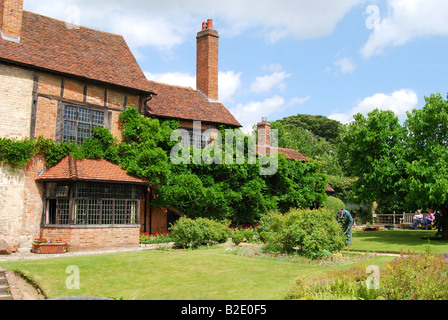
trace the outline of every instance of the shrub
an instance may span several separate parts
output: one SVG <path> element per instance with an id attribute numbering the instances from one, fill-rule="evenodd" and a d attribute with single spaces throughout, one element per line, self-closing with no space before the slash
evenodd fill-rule
<path id="1" fill-rule="evenodd" d="M 232 240 L 235 245 L 238 245 L 244 241 L 244 237 L 245 238 L 243 234 L 239 233 L 233 233 L 231 236 Z"/>
<path id="2" fill-rule="evenodd" d="M 268 244 L 269 250 L 291 253 L 298 249 L 306 256 L 313 258 L 319 258 L 331 255 L 333 252 L 341 250 L 344 246 L 344 239 L 339 226 L 335 219 L 335 214 L 327 209 L 313 210 L 301 210 L 295 209 L 284 215 L 279 213 L 271 213 L 262 217 L 259 226 L 259 231 L 262 237 Z"/>
<path id="3" fill-rule="evenodd" d="M 342 209 L 344 209 L 346 208 L 344 202 L 338 198 L 332 197 L 331 196 L 327 198 L 323 205 L 323 207 L 335 213 Z"/>
<path id="4" fill-rule="evenodd" d="M 396 259 L 380 269 L 379 289 L 367 289 L 367 281 L 370 275 L 367 271 L 367 265 L 359 265 L 345 271 L 336 271 L 311 277 L 299 277 L 287 295 L 287 299 L 301 299 L 324 300 L 334 299 L 383 300 L 448 300 L 448 255 L 434 255 L 427 253 L 417 254 L 410 254 Z"/>
<path id="5" fill-rule="evenodd" d="M 231 235 L 228 223 L 215 221 L 213 220 L 203 218 L 199 218 L 195 220 L 183 217 L 178 220 L 176 224 L 171 228 L 173 240 L 178 247 L 197 247 L 195 246 L 211 243 L 225 243 Z"/>

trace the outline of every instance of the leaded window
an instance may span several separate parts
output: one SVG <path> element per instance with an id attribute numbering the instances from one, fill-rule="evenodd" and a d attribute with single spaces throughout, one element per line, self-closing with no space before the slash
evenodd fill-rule
<path id="1" fill-rule="evenodd" d="M 94 110 L 83 107 L 80 107 L 72 105 L 65 105 L 63 113 L 63 135 L 62 140 L 65 142 L 71 142 L 79 144 L 83 143 L 85 139 L 89 138 L 92 134 L 93 128 L 98 127 L 105 127 L 105 113 L 102 111 Z"/>
<path id="2" fill-rule="evenodd" d="M 45 225 L 76 225 L 80 226 L 97 225 L 133 225 L 138 224 L 138 213 L 141 194 L 141 187 L 134 185 L 95 183 L 47 183 L 45 202 Z"/>

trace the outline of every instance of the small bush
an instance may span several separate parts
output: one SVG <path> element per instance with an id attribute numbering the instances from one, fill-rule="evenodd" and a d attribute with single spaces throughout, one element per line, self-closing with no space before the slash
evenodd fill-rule
<path id="1" fill-rule="evenodd" d="M 164 233 L 166 232 L 162 232 L 154 234 L 145 233 L 141 234 L 140 239 L 140 244 L 158 244 L 174 242 L 172 236 L 170 232 Z"/>
<path id="2" fill-rule="evenodd" d="M 215 221 L 210 219 L 200 218 L 195 220 L 183 217 L 178 220 L 176 224 L 171 228 L 173 240 L 178 247 L 195 247 L 210 243 L 225 243 L 231 235 L 228 223 Z"/>
<path id="3" fill-rule="evenodd" d="M 327 198 L 323 205 L 323 207 L 335 213 L 342 209 L 346 209 L 345 205 L 343 201 L 337 198 L 331 196 Z"/>
<path id="4" fill-rule="evenodd" d="M 244 238 L 245 238 L 243 234 L 239 233 L 235 233 L 231 235 L 231 238 L 234 244 L 238 246 L 240 243 L 244 242 Z"/>
<path id="5" fill-rule="evenodd" d="M 306 256 L 312 258 L 318 258 L 327 257 L 336 251 L 341 250 L 344 246 L 344 239 L 339 226 L 335 219 L 335 214 L 327 209 L 315 210 L 299 210 L 295 209 L 285 214 L 275 213 L 271 213 L 262 217 L 259 226 L 259 231 L 262 239 L 267 240 L 268 247 L 275 252 L 281 252 L 290 253 L 294 252 L 298 249 Z"/>

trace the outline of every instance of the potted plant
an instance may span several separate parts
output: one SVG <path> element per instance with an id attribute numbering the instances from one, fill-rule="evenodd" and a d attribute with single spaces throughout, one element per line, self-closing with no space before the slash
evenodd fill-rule
<path id="1" fill-rule="evenodd" d="M 39 239 L 35 239 L 33 243 L 32 252 L 38 254 L 60 254 L 65 253 L 69 251 L 69 247 L 67 243 L 66 243 L 61 240 Z"/>
<path id="2" fill-rule="evenodd" d="M 363 231 L 379 231 L 379 227 L 376 227 L 371 224 L 372 223 L 367 222 L 365 228 L 364 226 Z"/>

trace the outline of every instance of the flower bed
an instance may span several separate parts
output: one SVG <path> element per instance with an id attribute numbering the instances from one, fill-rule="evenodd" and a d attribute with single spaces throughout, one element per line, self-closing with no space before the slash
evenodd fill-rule
<path id="1" fill-rule="evenodd" d="M 170 232 L 157 232 L 159 233 L 152 234 L 146 233 L 142 233 L 140 237 L 140 244 L 158 244 L 169 243 L 173 242 L 172 233 Z"/>
<path id="2" fill-rule="evenodd" d="M 61 240 L 38 239 L 35 239 L 32 248 L 32 252 L 36 254 L 61 254 L 65 253 L 69 251 L 69 247 L 67 243 L 65 243 Z"/>

